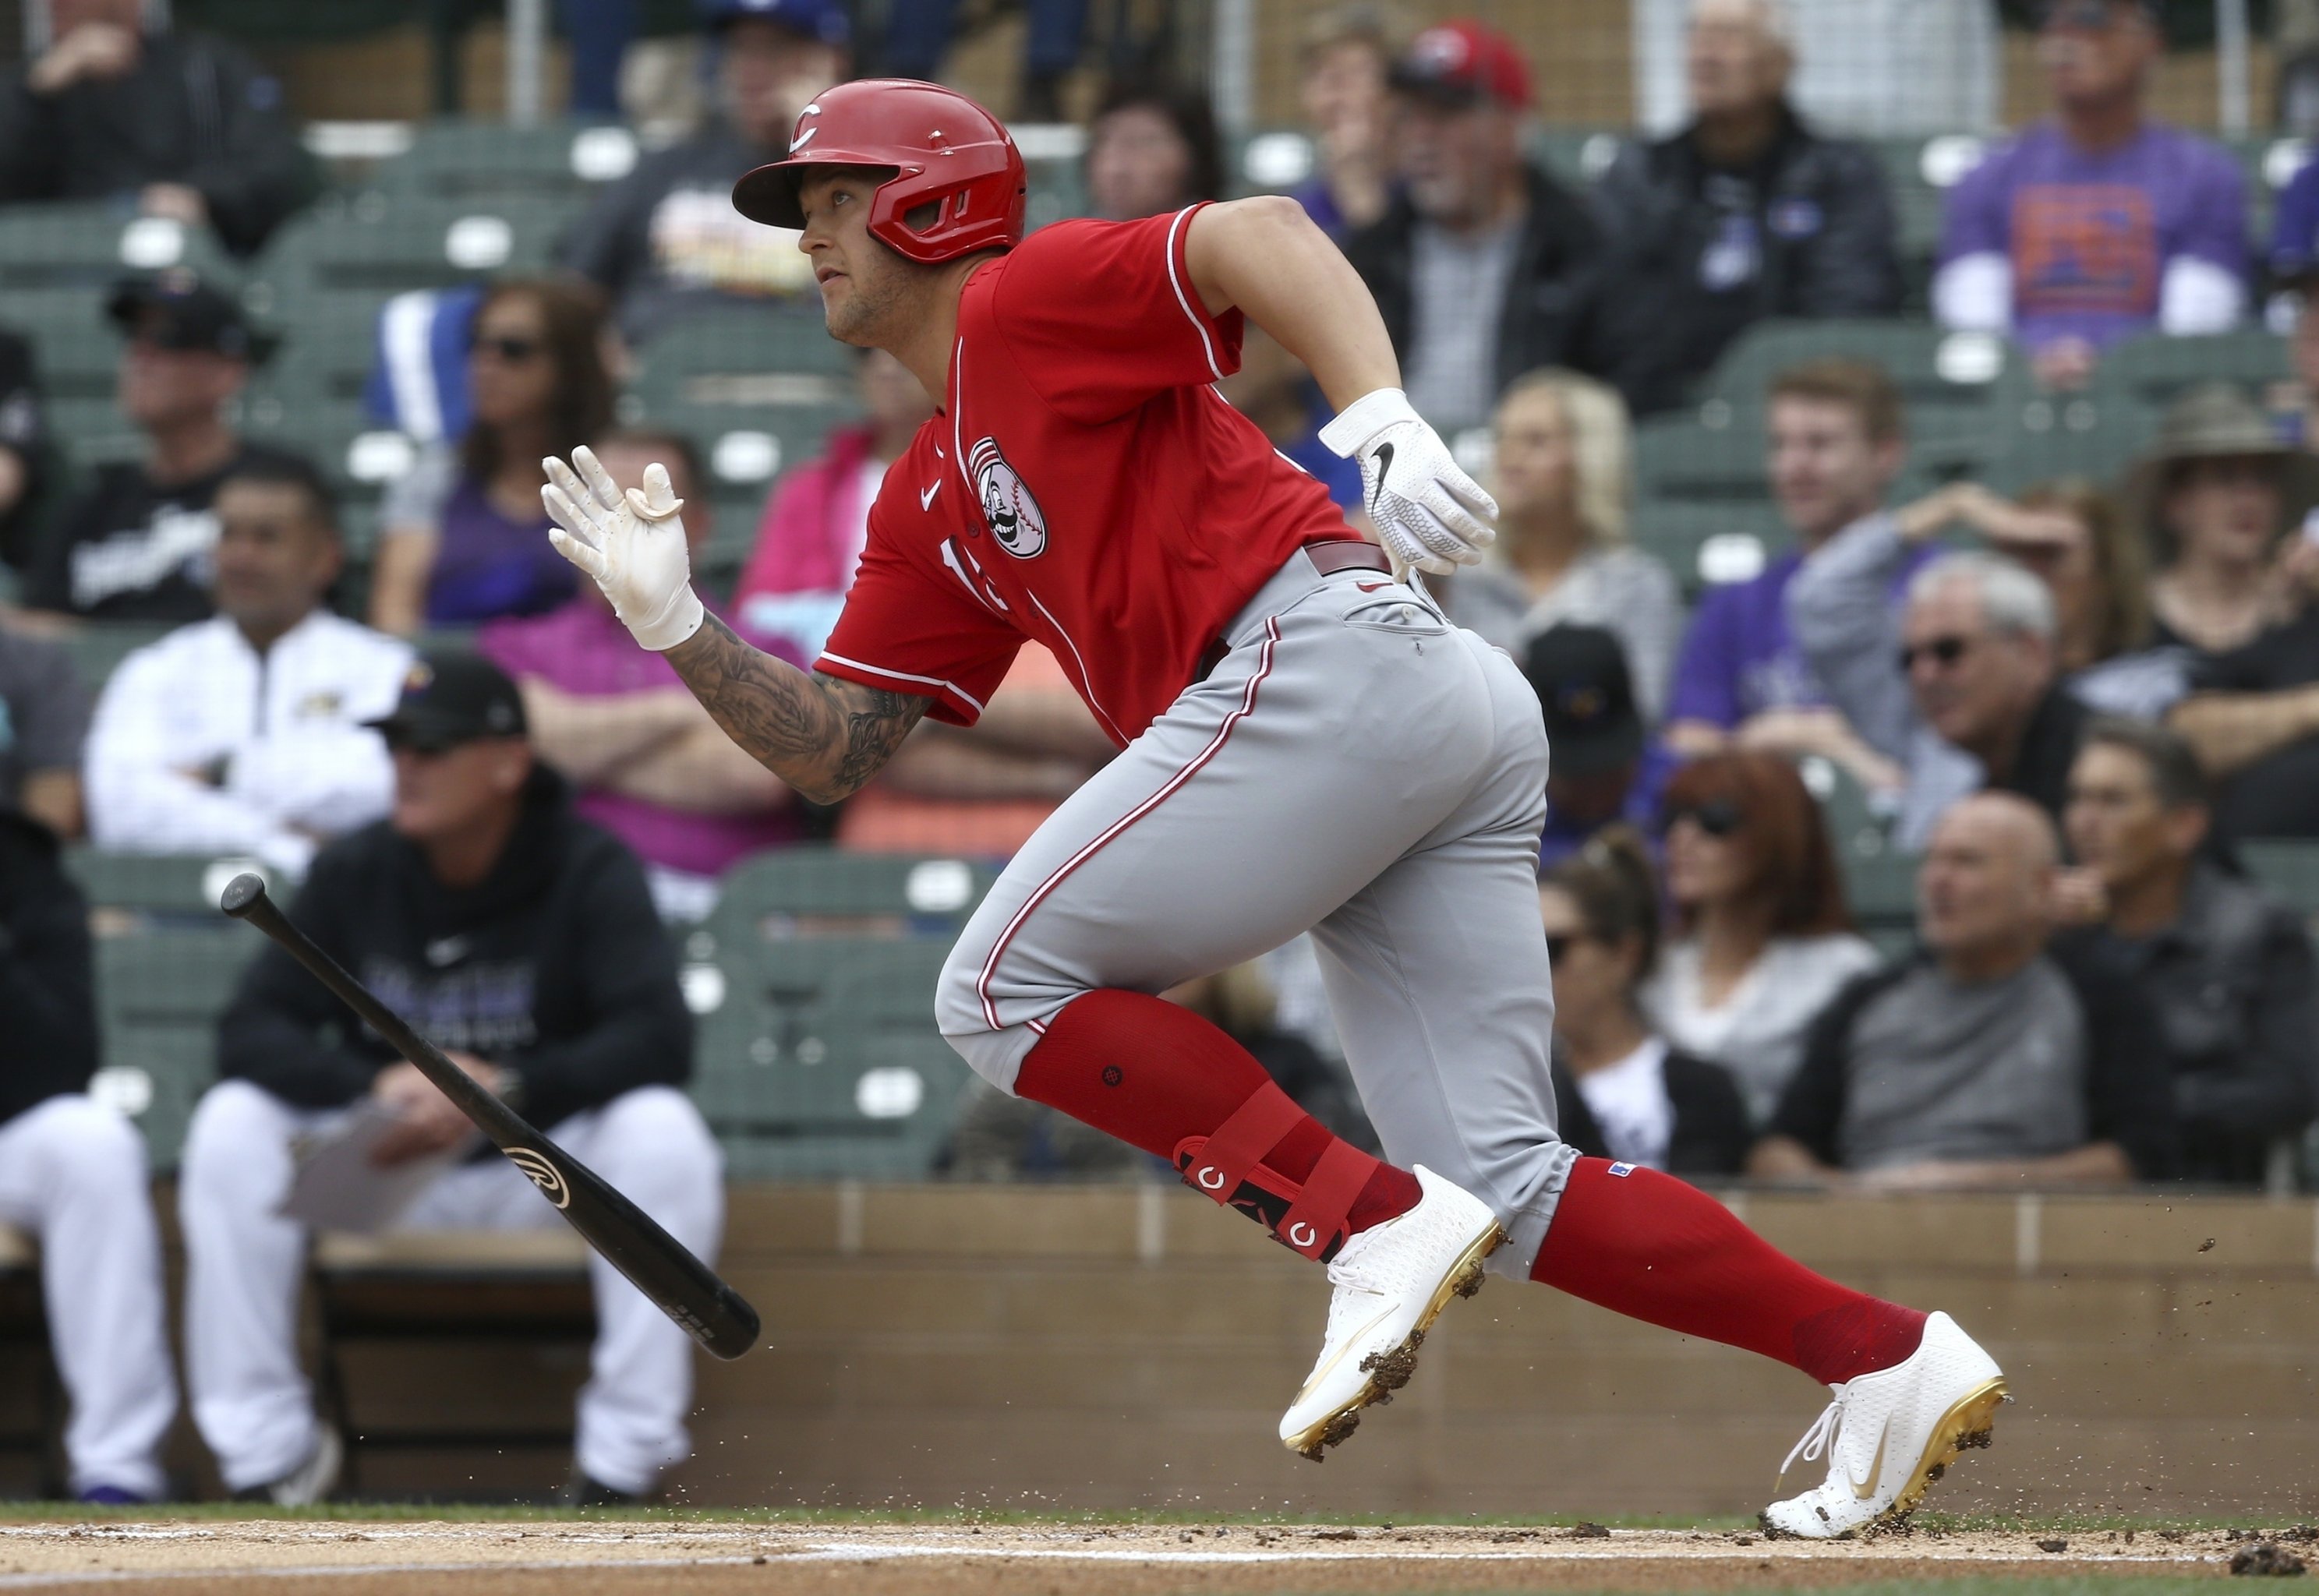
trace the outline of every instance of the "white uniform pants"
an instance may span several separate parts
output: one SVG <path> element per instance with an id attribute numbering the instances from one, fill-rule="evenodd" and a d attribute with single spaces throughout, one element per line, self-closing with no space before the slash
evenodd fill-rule
<path id="1" fill-rule="evenodd" d="M 162 1263 L 142 1138 L 121 1114 L 79 1094 L 53 1096 L 0 1124 L 0 1220 L 35 1234 L 41 1249 L 44 1302 L 52 1353 L 72 1405 L 65 1441 L 76 1494 L 108 1486 L 157 1500 L 167 1489 L 157 1454 L 176 1410 L 176 1391 L 166 1329 Z"/>
<path id="2" fill-rule="evenodd" d="M 197 1105 L 181 1164 L 180 1208 L 187 1254 L 186 1357 L 194 1420 L 230 1489 L 240 1490 L 275 1480 L 302 1465 L 317 1441 L 311 1385 L 298 1365 L 296 1307 L 308 1238 L 302 1226 L 277 1213 L 293 1176 L 292 1139 L 331 1122 L 338 1111 L 301 1111 L 244 1080 L 215 1086 Z M 689 1456 L 693 1343 L 602 1259 L 591 1254 L 591 1270 L 599 1322 L 590 1379 L 578 1396 L 576 1449 L 579 1468 L 603 1485 L 644 1492 L 663 1471 Z M 627 1195 L 698 1257 L 713 1262 L 724 1220 L 720 1150 L 690 1100 L 671 1087 L 637 1088 L 550 1128 L 551 1139 Z M 398 1224 L 403 1230 L 546 1228 L 565 1222 L 512 1165 L 495 1156 L 450 1169 L 430 1185 Z"/>

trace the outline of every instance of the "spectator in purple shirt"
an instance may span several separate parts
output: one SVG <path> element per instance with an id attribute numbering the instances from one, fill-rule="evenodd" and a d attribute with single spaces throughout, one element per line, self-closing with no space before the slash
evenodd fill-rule
<path id="1" fill-rule="evenodd" d="M 565 281 L 526 278 L 496 284 L 474 311 L 468 353 L 472 422 L 458 446 L 430 451 L 387 497 L 371 596 L 370 623 L 382 631 L 407 636 L 424 625 L 469 625 L 500 617 L 541 615 L 573 597 L 573 573 L 546 539 L 548 522 L 540 501 L 543 456 L 564 454 L 608 430 L 613 419 L 614 383 L 604 359 L 605 303 L 593 287 Z"/>
<path id="2" fill-rule="evenodd" d="M 1782 373 L 1771 385 L 1767 419 L 1770 446 L 1767 466 L 1773 494 L 1800 546 L 1777 559 L 1752 580 L 1710 589 L 1698 608 L 1678 657 L 1666 716 L 1665 743 L 1680 756 L 1692 758 L 1739 747 L 1826 757 L 1843 766 L 1872 790 L 1898 787 L 1901 772 L 1890 758 L 1875 750 L 1833 707 L 1790 629 L 1788 590 L 1804 564 L 1851 527 L 1890 517 L 1883 504 L 1906 457 L 1899 392 L 1881 367 L 1856 360 L 1827 357 Z"/>
<path id="3" fill-rule="evenodd" d="M 795 841 L 800 828 L 790 790 L 723 735 L 660 654 L 638 650 L 592 583 L 582 583 L 578 597 L 546 615 L 491 623 L 478 635 L 478 650 L 517 679 L 534 747 L 580 789 L 576 812 L 619 837 L 644 860 L 657 906 L 672 920 L 700 919 L 714 904 L 717 877 L 744 856 Z M 655 460 L 668 466 L 674 491 L 686 503 L 685 527 L 696 553 L 709 538 L 713 501 L 695 490 L 705 480 L 690 443 L 669 433 L 614 432 L 592 446 L 618 481 L 635 481 Z M 806 663 L 786 643 L 744 630 L 753 643 L 801 667 Z"/>
<path id="4" fill-rule="evenodd" d="M 2239 321 L 2247 302 L 2247 203 L 2240 170 L 2225 150 L 2149 118 L 2144 101 L 2163 44 L 2152 0 L 2053 0 L 2042 7 L 2039 52 L 2056 113 L 1995 152 L 1952 192 L 1933 300 L 1938 320 L 1954 328 L 2009 332 L 2029 349 L 2040 377 L 2053 387 L 2082 386 L 2106 346 L 2140 331 L 2194 334 L 2224 331 Z"/>

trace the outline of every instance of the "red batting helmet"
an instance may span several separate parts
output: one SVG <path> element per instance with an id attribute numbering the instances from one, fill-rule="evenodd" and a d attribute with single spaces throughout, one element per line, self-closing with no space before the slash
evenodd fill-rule
<path id="1" fill-rule="evenodd" d="M 799 115 L 786 158 L 746 173 L 732 191 L 735 208 L 745 217 L 770 225 L 800 230 L 804 225 L 798 190 L 815 168 L 883 168 L 893 172 L 875 191 L 869 224 L 871 235 L 907 257 L 927 264 L 1020 242 L 1024 233 L 1026 176 L 1023 158 L 1003 124 L 972 100 L 940 86 L 905 79 L 864 79 L 826 89 Z M 939 207 L 926 225 L 914 229 L 904 218 L 929 203 Z"/>

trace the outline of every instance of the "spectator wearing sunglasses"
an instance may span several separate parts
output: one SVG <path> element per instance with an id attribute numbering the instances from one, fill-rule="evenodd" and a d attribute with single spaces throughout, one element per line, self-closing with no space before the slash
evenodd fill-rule
<path id="1" fill-rule="evenodd" d="M 1650 1023 L 1640 998 L 1660 949 L 1659 894 L 1646 838 L 1631 827 L 1618 825 L 1602 832 L 1542 878 L 1538 895 L 1557 999 L 1552 1079 L 1563 1138 L 1584 1155 L 1621 1160 L 1683 1176 L 1729 1176 L 1740 1170 L 1751 1141 L 1750 1122 L 1738 1088 L 1727 1070 L 1674 1048 Z"/>
<path id="2" fill-rule="evenodd" d="M 2237 162 L 2222 148 L 2154 121 L 2145 113 L 2150 86 L 2164 47 L 2156 0 L 2050 0 L 2039 7 L 2038 54 L 2055 113 L 1992 154 L 1951 192 L 1932 299 L 1937 319 L 1952 328 L 2010 333 L 2028 349 L 2039 375 L 2052 386 L 2081 386 L 2105 347 L 2134 333 L 2214 334 L 2236 325 L 2246 307 L 2248 204 Z"/>
<path id="3" fill-rule="evenodd" d="M 564 455 L 611 428 L 615 387 L 604 357 L 605 323 L 601 296 L 585 285 L 544 279 L 510 281 L 495 286 L 474 312 L 469 355 L 472 423 L 456 446 L 431 449 L 387 496 L 372 588 L 371 622 L 381 630 L 407 636 L 423 626 L 468 626 L 504 616 L 532 616 L 555 609 L 573 596 L 573 572 L 547 542 L 540 461 L 547 455 Z"/>
<path id="4" fill-rule="evenodd" d="M 1747 1168 L 1756 1177 L 1866 1191 L 2110 1186 L 2170 1176 L 2175 1166 L 2175 1108 L 2155 1018 L 2135 987 L 2105 964 L 2050 953 L 2059 852 L 2052 818 L 2018 795 L 1981 792 L 1956 803 L 1940 821 L 1917 879 L 1922 952 L 1852 984 L 1813 1024 L 1802 1059 Z"/>
<path id="5" fill-rule="evenodd" d="M 2024 566 L 1995 552 L 1972 549 L 1942 555 L 1911 579 L 1898 650 L 1881 617 L 1846 609 L 1844 594 L 1864 592 L 1875 575 L 1800 589 L 1793 600 L 1797 632 L 1845 713 L 1877 747 L 1901 760 L 1906 774 L 1899 796 L 1899 837 L 1907 849 L 1921 849 L 1943 811 L 1963 795 L 1985 788 L 2021 794 L 2059 823 L 2066 800 L 2069 771 L 2091 709 L 2068 688 L 2060 668 L 2061 627 L 2053 591 Z"/>
<path id="6" fill-rule="evenodd" d="M 1818 807 L 1787 758 L 1749 750 L 1712 755 L 1683 767 L 1667 784 L 1663 808 L 1667 888 L 1677 931 L 1647 988 L 1647 1009 L 1674 1048 L 1724 1067 L 1735 1077 L 1756 1123 L 1766 1118 L 1800 1061 L 1806 1028 L 1823 1005 L 1848 982 L 1877 966 L 1877 953 L 1853 929 L 1838 868 Z"/>

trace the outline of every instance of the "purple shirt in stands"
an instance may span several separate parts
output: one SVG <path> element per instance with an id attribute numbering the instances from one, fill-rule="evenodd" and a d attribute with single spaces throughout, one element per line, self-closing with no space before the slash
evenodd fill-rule
<path id="1" fill-rule="evenodd" d="M 529 676 L 575 697 L 609 697 L 683 685 L 662 654 L 640 648 L 607 606 L 585 595 L 546 616 L 497 621 L 483 628 L 477 638 L 478 650 L 519 680 Z M 582 789 L 577 802 L 578 813 L 617 834 L 648 863 L 693 875 L 716 876 L 747 854 L 795 842 L 799 825 L 789 809 L 749 815 L 709 815 L 686 811 L 599 789 Z M 802 668 L 805 663 L 786 642 L 739 628 L 748 642 Z"/>
<path id="2" fill-rule="evenodd" d="M 481 485 L 463 476 L 455 485 L 440 513 L 438 550 L 427 592 L 427 620 L 433 625 L 469 624 L 510 616 L 537 616 L 570 600 L 574 594 L 574 569 L 555 551 L 546 536 L 549 523 L 545 515 L 518 523 L 492 506 Z"/>
<path id="3" fill-rule="evenodd" d="M 2166 266 L 2178 257 L 2197 258 L 2245 279 L 2248 212 L 2242 176 L 2234 159 L 2220 147 L 2170 127 L 2150 122 L 2128 143 L 2098 155 L 2080 151 L 2049 121 L 1996 150 L 1953 190 L 1947 202 L 1942 264 L 1976 254 L 2002 254 L 2012 265 L 2015 334 L 2032 348 L 2073 336 L 2100 346 L 2155 326 Z"/>
<path id="4" fill-rule="evenodd" d="M 1666 717 L 1668 723 L 1692 719 L 1731 731 L 1755 714 L 1773 709 L 1824 707 L 1829 700 L 1790 632 L 1785 604 L 1786 591 L 1805 556 L 1792 550 L 1775 560 L 1751 581 L 1710 588 L 1697 608 L 1677 659 Z M 1917 550 L 1896 575 L 1893 591 L 1896 599 L 1919 567 L 1942 551 L 1930 548 Z"/>

